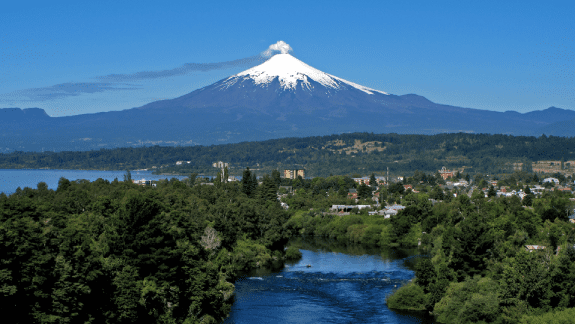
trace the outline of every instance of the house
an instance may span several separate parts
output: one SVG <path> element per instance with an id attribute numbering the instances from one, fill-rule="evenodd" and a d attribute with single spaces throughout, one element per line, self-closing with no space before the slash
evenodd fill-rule
<path id="1" fill-rule="evenodd" d="M 388 182 L 387 181 L 386 177 L 376 176 L 376 181 L 378 185 L 384 185 Z"/>
<path id="2" fill-rule="evenodd" d="M 548 183 L 552 182 L 556 184 L 559 184 L 559 180 L 556 178 L 548 177 L 550 178 L 546 178 L 541 182 L 545 183 L 550 182 Z"/>
<path id="3" fill-rule="evenodd" d="M 330 209 L 337 212 L 348 212 L 355 208 L 359 209 L 359 210 L 372 207 L 369 205 L 332 205 L 332 206 Z"/>
<path id="4" fill-rule="evenodd" d="M 349 189 L 348 192 L 348 198 L 353 199 L 357 199 L 358 197 L 357 190 L 355 189 Z"/>
<path id="5" fill-rule="evenodd" d="M 468 186 L 468 182 L 464 180 L 460 180 L 457 182 L 453 183 L 453 186 L 463 187 L 467 187 Z"/>
<path id="6" fill-rule="evenodd" d="M 525 245 L 525 249 L 526 247 L 527 251 L 532 252 L 538 250 L 544 250 L 545 248 L 545 246 L 537 245 Z"/>
<path id="7" fill-rule="evenodd" d="M 403 185 L 403 186 L 405 190 L 412 189 L 413 191 L 413 189 L 412 185 L 408 184 L 407 185 Z"/>

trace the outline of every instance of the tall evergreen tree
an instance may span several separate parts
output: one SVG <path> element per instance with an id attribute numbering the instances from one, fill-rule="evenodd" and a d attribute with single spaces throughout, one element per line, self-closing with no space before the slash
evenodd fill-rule
<path id="1" fill-rule="evenodd" d="M 131 173 L 130 170 L 126 170 L 125 174 L 124 175 L 124 182 L 127 182 L 131 183 L 132 181 Z"/>
<path id="2" fill-rule="evenodd" d="M 497 191 L 495 189 L 493 185 L 492 184 L 489 188 L 488 195 L 488 197 L 495 197 L 497 195 Z"/>
<path id="3" fill-rule="evenodd" d="M 374 191 L 377 186 L 377 181 L 375 176 L 373 172 L 370 177 L 370 185 L 373 189 Z"/>
<path id="4" fill-rule="evenodd" d="M 281 176 L 280 172 L 276 169 L 273 169 L 271 173 L 271 177 L 274 181 L 275 182 L 277 187 L 279 187 L 281 184 Z"/>
<path id="5" fill-rule="evenodd" d="M 359 200 L 360 199 L 367 199 L 371 198 L 371 188 L 364 183 L 363 183 L 358 187 L 357 191 Z"/>
<path id="6" fill-rule="evenodd" d="M 250 188 L 250 197 L 253 197 L 256 192 L 258 188 L 258 183 L 257 176 L 255 172 L 254 171 L 251 175 L 250 180 L 250 184 L 249 182 Z"/>
<path id="7" fill-rule="evenodd" d="M 248 166 L 243 172 L 241 184 L 241 191 L 249 197 L 252 193 L 252 188 L 251 179 L 252 181 L 251 173 Z"/>
<path id="8" fill-rule="evenodd" d="M 277 201 L 277 188 L 274 179 L 273 179 L 268 175 L 264 175 L 261 192 L 261 197 L 267 201 Z"/>

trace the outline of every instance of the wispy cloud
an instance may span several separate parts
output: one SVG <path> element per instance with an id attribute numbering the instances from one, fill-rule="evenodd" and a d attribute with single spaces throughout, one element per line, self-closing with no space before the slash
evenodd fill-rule
<path id="1" fill-rule="evenodd" d="M 23 102 L 46 101 L 53 100 L 82 95 L 112 91 L 137 90 L 142 88 L 141 85 L 137 85 L 125 82 L 165 78 L 175 76 L 181 76 L 197 72 L 206 72 L 216 70 L 226 69 L 244 66 L 252 66 L 264 62 L 268 58 L 259 55 L 249 57 L 231 61 L 212 63 L 188 63 L 173 69 L 157 71 L 145 71 L 128 74 L 112 74 L 104 76 L 95 77 L 96 82 L 71 82 L 53 85 L 45 87 L 24 89 L 4 94 L 0 94 L 0 101 L 11 102 Z"/>
<path id="2" fill-rule="evenodd" d="M 94 77 L 95 82 L 69 82 L 45 87 L 24 89 L 4 94 L 0 94 L 0 102 L 19 102 L 46 101 L 82 95 L 112 91 L 137 90 L 142 88 L 141 85 L 130 84 L 129 82 L 145 80 L 158 79 L 170 77 L 187 75 L 196 72 L 204 72 L 241 67 L 252 67 L 265 61 L 274 54 L 279 52 L 286 53 L 293 51 L 291 47 L 283 41 L 280 41 L 275 44 L 270 45 L 267 50 L 257 55 L 245 58 L 230 61 L 211 63 L 188 63 L 172 69 L 157 71 L 145 71 L 128 74 L 111 74 L 103 76 Z"/>
<path id="3" fill-rule="evenodd" d="M 105 82 L 81 82 L 77 83 L 69 82 L 50 86 L 38 88 L 32 88 L 14 91 L 5 96 L 13 98 L 9 101 L 44 101 L 57 99 L 85 94 L 98 93 L 108 91 L 136 90 L 141 88 L 137 85 Z"/>
<path id="4" fill-rule="evenodd" d="M 158 71 L 148 71 L 138 72 L 131 74 L 112 74 L 94 78 L 100 81 L 114 82 L 118 82 L 142 80 L 164 78 L 168 77 L 186 75 L 195 72 L 206 72 L 214 70 L 219 70 L 252 65 L 264 62 L 267 58 L 258 55 L 231 61 L 212 63 L 188 63 L 173 69 Z"/>

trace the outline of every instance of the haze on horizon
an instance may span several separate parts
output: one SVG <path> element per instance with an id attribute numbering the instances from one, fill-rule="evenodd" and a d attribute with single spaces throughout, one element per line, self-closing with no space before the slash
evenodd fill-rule
<path id="1" fill-rule="evenodd" d="M 165 4 L 157 2 L 93 3 L 61 2 L 56 5 L 33 1 L 6 4 L 0 15 L 0 107 L 43 108 L 51 116 L 63 116 L 133 108 L 157 100 L 177 97 L 262 63 L 274 53 L 289 52 L 304 62 L 320 70 L 367 87 L 399 95 L 410 93 L 421 95 L 437 103 L 498 111 L 514 110 L 521 112 L 544 109 L 552 106 L 575 110 L 575 62 L 572 18 L 575 14 L 575 4 L 569 1 L 500 3 L 493 1 L 469 4 L 456 2 L 371 3 L 367 4 L 298 1 L 272 4 L 265 2 L 247 5 L 235 2 L 190 4 L 185 2 Z"/>

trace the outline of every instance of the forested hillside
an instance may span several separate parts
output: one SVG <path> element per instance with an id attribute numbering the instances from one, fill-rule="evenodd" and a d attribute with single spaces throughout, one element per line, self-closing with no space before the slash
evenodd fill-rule
<path id="1" fill-rule="evenodd" d="M 231 283 L 239 270 L 262 266 L 283 258 L 287 237 L 281 227 L 288 217 L 277 201 L 269 199 L 267 192 L 276 190 L 275 183 L 268 178 L 264 184 L 247 189 L 235 183 L 212 186 L 199 185 L 193 186 L 177 180 L 161 181 L 156 188 L 115 181 L 111 183 L 101 179 L 91 183 L 85 180 L 71 181 L 61 178 L 57 190 L 49 190 L 45 183 L 39 183 L 36 189 L 24 188 L 9 196 L 0 194 L 0 309 L 9 323 L 218 323 L 229 313 L 234 287 Z"/>
<path id="2" fill-rule="evenodd" d="M 171 172 L 186 174 L 193 172 L 214 175 L 218 171 L 210 166 L 213 162 L 222 161 L 230 163 L 230 174 L 239 176 L 246 166 L 267 173 L 274 169 L 293 168 L 305 168 L 307 176 L 326 176 L 330 174 L 358 174 L 384 173 L 388 166 L 393 175 L 410 175 L 416 170 L 432 173 L 444 166 L 451 168 L 464 168 L 466 172 L 495 174 L 512 172 L 512 163 L 524 162 L 524 170 L 529 171 L 530 162 L 541 160 L 575 160 L 575 138 L 547 136 L 535 137 L 477 134 L 404 135 L 393 134 L 355 133 L 317 137 L 292 138 L 211 146 L 125 148 L 78 152 L 16 152 L 8 154 L 0 154 L 0 168 L 102 169 L 115 170 L 154 168 L 159 172 Z M 174 165 L 178 161 L 190 161 L 178 166 Z"/>

